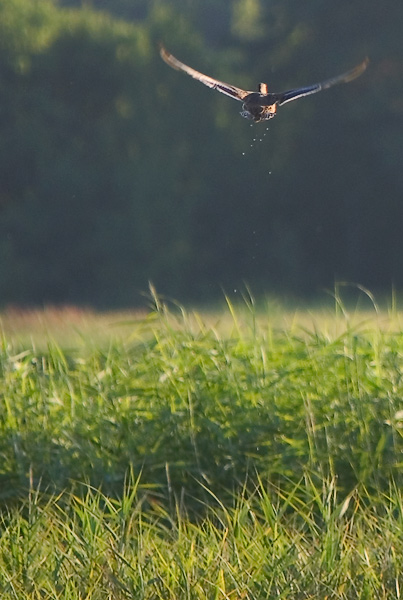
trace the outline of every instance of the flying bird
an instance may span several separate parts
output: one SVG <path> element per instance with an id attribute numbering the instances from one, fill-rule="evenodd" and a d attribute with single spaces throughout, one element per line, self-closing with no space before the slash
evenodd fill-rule
<path id="1" fill-rule="evenodd" d="M 258 88 L 258 92 L 244 90 L 227 83 L 217 80 L 202 73 L 183 63 L 161 46 L 160 49 L 160 54 L 163 60 L 172 68 L 183 71 L 209 88 L 214 89 L 244 103 L 240 114 L 244 117 L 253 120 L 257 123 L 268 120 L 274 117 L 277 111 L 277 107 L 297 99 L 320 91 L 341 83 L 347 83 L 357 78 L 364 72 L 368 65 L 369 59 L 367 58 L 354 68 L 340 75 L 315 84 L 290 90 L 280 93 L 269 93 L 267 84 L 263 83 L 259 83 Z"/>

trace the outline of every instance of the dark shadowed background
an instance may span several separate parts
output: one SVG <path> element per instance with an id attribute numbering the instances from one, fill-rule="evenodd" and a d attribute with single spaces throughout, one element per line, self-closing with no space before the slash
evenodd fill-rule
<path id="1" fill-rule="evenodd" d="M 183 301 L 208 302 L 247 283 L 255 293 L 281 293 L 310 297 L 336 280 L 355 281 L 375 291 L 403 289 L 403 5 L 391 0 L 325 3 L 321 0 L 187 0 L 104 0 L 51 2 L 47 0 L 0 0 L 0 304 L 75 303 L 107 308 L 139 305 L 151 279 L 158 291 Z M 238 116 L 241 105 L 168 68 L 157 55 L 160 40 L 180 59 L 205 73 L 251 90 L 262 80 L 272 92 L 312 83 L 349 69 L 369 55 L 371 63 L 366 73 L 358 80 L 283 107 L 270 123 L 254 125 Z"/>

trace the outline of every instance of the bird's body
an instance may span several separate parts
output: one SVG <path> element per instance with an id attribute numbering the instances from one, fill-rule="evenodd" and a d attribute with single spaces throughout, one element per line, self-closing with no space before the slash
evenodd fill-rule
<path id="1" fill-rule="evenodd" d="M 258 87 L 258 92 L 248 91 L 220 81 L 212 78 L 192 68 L 178 60 L 163 47 L 161 47 L 160 52 L 162 58 L 168 65 L 177 70 L 183 71 L 206 86 L 216 90 L 237 100 L 243 102 L 243 109 L 240 114 L 246 118 L 252 119 L 256 122 L 266 121 L 274 117 L 277 111 L 277 107 L 294 100 L 320 91 L 341 83 L 346 83 L 360 76 L 365 70 L 369 62 L 367 58 L 353 69 L 343 74 L 309 86 L 297 88 L 280 93 L 269 93 L 267 84 L 261 82 Z"/>

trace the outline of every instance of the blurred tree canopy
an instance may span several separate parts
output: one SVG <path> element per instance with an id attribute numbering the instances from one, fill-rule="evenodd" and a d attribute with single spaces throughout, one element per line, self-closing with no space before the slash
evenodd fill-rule
<path id="1" fill-rule="evenodd" d="M 403 7 L 391 0 L 327 3 L 317 0 L 299 3 L 288 0 L 86 0 L 0 0 L 0 304 L 81 303 L 105 308 L 135 305 L 151 279 L 159 291 L 185 301 L 208 301 L 247 282 L 254 291 L 280 291 L 308 295 L 340 278 L 355 281 L 377 290 L 403 287 L 403 183 L 401 131 L 403 115 Z M 263 79 L 274 92 L 310 83 L 345 71 L 369 54 L 372 63 L 360 80 L 281 108 L 273 122 L 253 126 L 238 116 L 241 105 L 168 68 L 157 55 L 160 40 L 181 59 L 203 72 L 252 90 Z"/>

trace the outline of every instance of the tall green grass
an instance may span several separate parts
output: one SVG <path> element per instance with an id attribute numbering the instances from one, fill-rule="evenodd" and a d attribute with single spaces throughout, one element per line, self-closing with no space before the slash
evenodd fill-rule
<path id="1" fill-rule="evenodd" d="M 88 341 L 74 349 L 49 341 L 46 350 L 36 350 L 35 342 L 24 347 L 4 334 L 0 353 L 0 507 L 0 598 L 49 598 L 230 599 L 291 598 L 400 598 L 403 542 L 402 480 L 403 420 L 402 392 L 403 334 L 397 314 L 350 315 L 338 301 L 336 314 L 305 314 L 295 319 L 270 307 L 257 311 L 250 297 L 241 308 L 228 301 L 225 316 L 203 318 L 177 307 L 169 310 L 155 295 L 154 308 L 146 317 L 132 321 L 129 335 L 94 343 L 87 329 Z"/>
<path id="2" fill-rule="evenodd" d="M 391 475 L 399 484 L 402 462 L 403 331 L 383 329 L 376 320 L 351 326 L 348 319 L 336 335 L 325 334 L 318 328 L 276 329 L 269 318 L 231 308 L 232 324 L 222 336 L 218 328 L 190 318 L 184 311 L 176 315 L 160 306 L 144 320 L 134 323 L 131 338 L 100 348 L 66 352 L 52 342 L 44 353 L 28 348 L 16 353 L 8 339 L 3 339 L 0 360 L 0 388 L 3 406 L 0 428 L 0 478 L 2 498 L 18 494 L 21 487 L 26 487 L 29 473 L 44 486 L 62 489 L 72 480 L 85 481 L 109 491 L 121 488 L 128 466 L 141 473 L 144 483 L 160 486 L 160 492 L 190 495 L 200 492 L 200 481 L 215 493 L 235 489 L 257 474 L 279 483 L 299 481 L 307 469 L 324 477 L 337 477 L 339 487 L 347 492 L 359 483 L 377 488 L 388 485 Z"/>
<path id="3" fill-rule="evenodd" d="M 286 493 L 259 483 L 253 493 L 240 495 L 227 505 L 220 503 L 206 507 L 205 516 L 197 522 L 188 519 L 179 509 L 174 515 L 161 505 L 145 511 L 134 480 L 129 480 L 120 499 L 114 499 L 91 488 L 57 497 L 39 496 L 31 489 L 23 507 L 3 515 L 0 543 L 0 565 L 1 597 L 5 599 L 41 598 L 54 599 L 180 599 L 308 599 L 388 599 L 400 597 L 403 563 L 403 499 L 400 490 L 392 486 L 384 496 L 372 497 L 354 492 L 345 497 L 338 494 L 336 480 L 329 480 L 318 485 L 308 477 Z"/>

